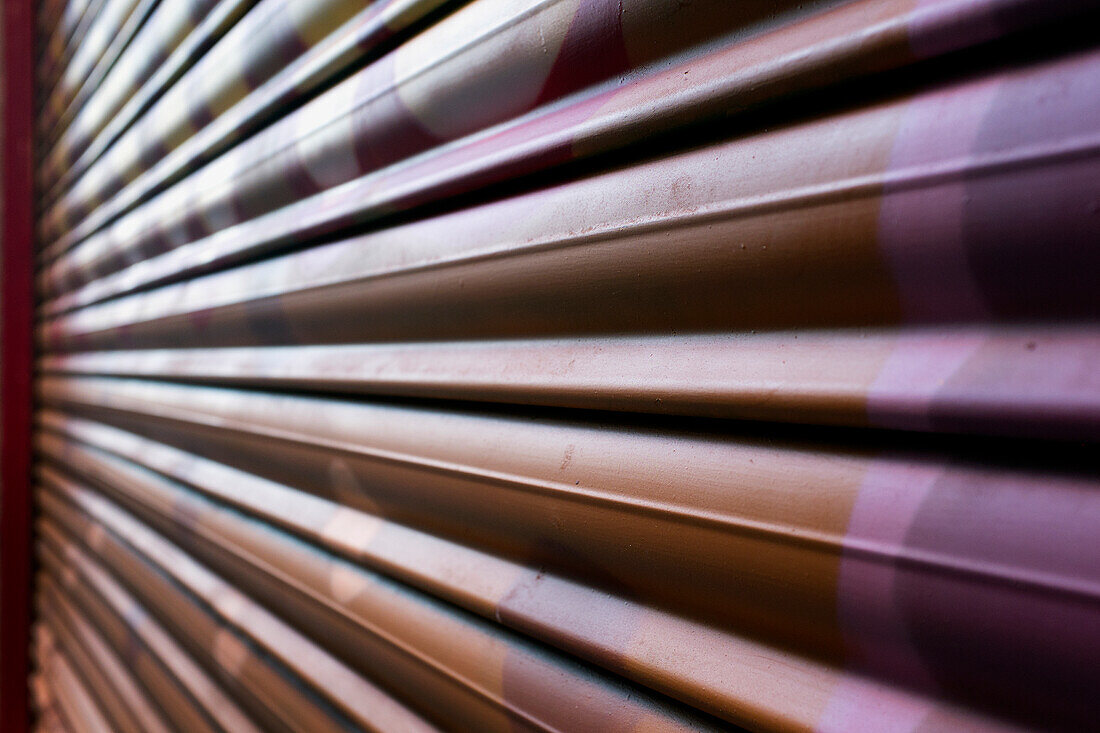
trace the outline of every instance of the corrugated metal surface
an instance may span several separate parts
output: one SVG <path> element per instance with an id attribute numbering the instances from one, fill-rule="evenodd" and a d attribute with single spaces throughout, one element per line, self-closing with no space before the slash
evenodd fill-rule
<path id="1" fill-rule="evenodd" d="M 41 728 L 79 730 L 763 730 L 882 731 L 1087 729 L 1100 713 L 1100 320 L 1100 51 L 1092 35 L 1100 3 L 1083 0 L 863 0 L 819 3 L 650 0 L 188 0 L 45 1 L 40 5 L 39 234 L 36 704 Z"/>

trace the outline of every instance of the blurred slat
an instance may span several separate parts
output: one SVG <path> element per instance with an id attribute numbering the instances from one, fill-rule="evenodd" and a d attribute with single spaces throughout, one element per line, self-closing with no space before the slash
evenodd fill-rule
<path id="1" fill-rule="evenodd" d="M 164 117 L 157 110 L 172 114 L 200 108 L 204 102 L 207 110 L 190 114 L 190 121 L 210 119 L 185 142 L 149 169 L 143 160 L 130 177 L 136 178 L 82 226 L 115 215 L 224 150 L 259 127 L 265 116 L 280 114 L 280 109 L 309 95 L 312 90 L 371 52 L 377 46 L 443 4 L 443 0 L 393 0 L 368 5 L 335 30 L 336 25 L 362 4 L 345 2 L 265 3 L 256 10 L 264 10 L 233 30 L 203 62 L 197 65 L 150 115 Z M 66 186 L 93 163 L 105 137 L 84 149 L 83 143 L 99 130 L 94 119 L 89 124 L 79 119 L 71 133 L 60 141 L 43 165 L 42 175 L 54 183 L 48 201 L 52 203 Z M 248 84 L 222 89 L 215 87 L 211 80 L 226 82 L 227 78 L 211 71 L 230 63 L 238 64 Z M 95 99 L 89 104 L 89 112 L 103 118 L 108 114 Z M 288 8 L 294 8 L 295 16 L 287 20 Z M 165 120 L 158 120 L 160 130 L 165 130 Z M 123 89 L 133 81 L 120 80 Z M 186 125 L 186 114 L 176 124 Z M 162 45 L 151 41 L 154 51 Z M 136 130 L 129 137 L 142 137 Z M 123 179 L 114 186 L 127 184 Z"/>
<path id="2" fill-rule="evenodd" d="M 48 522 L 40 522 L 38 528 L 41 544 L 39 557 L 46 570 L 64 589 L 65 593 L 96 616 L 99 627 L 112 634 L 115 649 L 126 655 L 141 673 L 143 681 L 157 696 L 176 724 L 184 730 L 213 731 L 223 730 L 260 731 L 240 709 L 196 662 L 134 598 L 124 587 L 69 539 L 55 526 Z"/>
<path id="3" fill-rule="evenodd" d="M 62 128 L 67 122 L 66 113 L 74 103 L 78 103 L 82 93 L 88 86 L 96 83 L 97 72 L 109 68 L 131 36 L 150 6 L 149 2 L 140 3 L 136 0 L 106 0 L 84 37 L 80 41 L 76 52 L 47 100 L 38 120 L 40 138 L 47 137 L 51 130 Z"/>
<path id="4" fill-rule="evenodd" d="M 135 35 L 138 33 L 159 3 L 159 0 L 138 0 L 123 23 L 112 36 L 104 51 L 96 61 L 90 73 L 75 96 L 70 100 L 58 119 L 53 120 L 49 123 L 51 128 L 41 134 L 40 144 L 45 144 L 46 140 L 54 140 L 58 134 L 68 127 L 74 115 L 83 108 L 89 99 L 98 89 L 107 75 L 122 59 Z M 39 119 L 39 124 L 44 124 L 52 118 L 47 114 Z"/>
<path id="5" fill-rule="evenodd" d="M 60 22 L 43 46 L 45 51 L 38 61 L 36 78 L 39 85 L 38 104 L 41 107 L 65 70 L 103 4 L 105 0 L 74 0 L 69 2 Z"/>
<path id="6" fill-rule="evenodd" d="M 175 52 L 201 18 L 216 6 L 216 0 L 181 0 L 173 3 L 159 3 L 117 62 L 84 104 L 79 106 L 68 126 L 43 132 L 45 140 L 40 139 L 40 144 L 53 143 L 37 171 L 38 184 L 45 203 L 53 200 L 53 190 L 65 179 L 73 174 L 90 154 L 92 139 L 114 120 L 126 119 L 128 115 L 116 116 L 123 107 Z M 82 150 L 78 161 L 75 155 L 76 150 Z M 63 172 L 59 170 L 63 163 L 66 167 Z"/>
<path id="7" fill-rule="evenodd" d="M 160 711 L 153 705 L 122 659 L 108 646 L 98 631 L 72 604 L 49 579 L 44 577 L 39 582 L 40 599 L 39 612 L 49 620 L 56 634 L 64 638 L 66 648 L 77 650 L 82 659 L 81 667 L 85 670 L 84 678 L 99 689 L 103 689 L 100 699 L 114 694 L 113 723 L 116 729 L 155 732 L 171 730 Z"/>
<path id="8" fill-rule="evenodd" d="M 368 730 L 428 730 L 417 718 L 392 701 L 232 587 L 191 559 L 188 555 L 110 505 L 49 471 L 43 473 L 46 483 L 79 507 L 80 512 L 45 496 L 42 505 L 47 517 L 56 521 L 91 546 L 97 555 L 138 591 L 170 627 L 194 640 L 194 650 L 208 653 L 222 679 L 263 716 L 264 725 L 290 730 L 336 730 L 352 722 Z M 325 705 L 326 701 L 341 711 L 335 715 Z"/>
<path id="9" fill-rule="evenodd" d="M 58 704 L 58 710 L 67 727 L 78 733 L 109 733 L 112 729 L 112 725 L 86 684 L 75 671 L 66 653 L 56 647 L 51 633 L 40 626 L 35 650 L 38 663 L 50 683 Z"/>
<path id="10" fill-rule="evenodd" d="M 137 73 L 127 74 L 118 82 L 127 101 L 86 148 L 78 147 L 67 152 L 79 154 L 79 158 L 66 175 L 70 176 L 81 170 L 82 161 L 89 164 L 100 157 L 111 146 L 117 144 L 121 136 L 164 94 L 173 87 L 184 73 L 246 13 L 256 0 L 180 0 L 162 5 L 166 9 L 150 23 L 145 36 L 136 40 L 134 54 L 122 68 L 129 71 L 131 62 L 138 66 Z M 44 172 L 50 169 L 44 166 L 39 176 L 41 186 L 53 185 L 52 193 L 59 193 L 59 186 L 45 181 L 54 181 Z M 53 201 L 48 196 L 42 203 Z"/>
<path id="11" fill-rule="evenodd" d="M 672 522 L 702 521 L 707 514 L 702 506 L 679 512 L 680 518 L 656 512 L 659 502 L 646 502 L 654 516 L 635 518 L 635 528 L 610 529 L 622 521 L 599 521 L 618 504 L 620 513 L 642 505 L 636 500 L 612 501 L 598 484 L 567 492 L 568 477 L 561 481 L 560 496 L 522 498 L 513 492 L 534 486 L 534 479 L 513 478 L 503 494 L 484 478 L 473 491 L 487 494 L 481 507 L 490 522 L 489 510 L 499 495 L 519 515 L 531 514 L 529 520 L 507 520 L 519 537 L 507 538 L 505 527 L 480 526 L 478 536 L 502 549 L 521 541 L 522 546 L 486 552 L 381 519 L 377 515 L 431 528 L 437 533 L 462 536 L 461 530 L 445 527 L 448 508 L 435 513 L 426 504 L 439 502 L 420 496 L 392 498 L 415 488 L 414 478 L 390 491 L 378 483 L 368 504 L 348 494 L 352 487 L 383 480 L 376 461 L 327 458 L 322 448 L 314 461 L 304 447 L 279 446 L 280 452 L 293 453 L 281 467 L 267 459 L 267 473 L 303 487 L 320 486 L 330 461 L 339 460 L 341 482 L 322 498 L 305 495 L 290 488 L 164 445 L 81 420 L 47 415 L 46 426 L 156 470 L 266 522 L 286 528 L 314 542 L 492 618 L 566 648 L 734 720 L 779 719 L 792 714 L 784 709 L 784 691 L 791 695 L 792 669 L 799 669 L 803 680 L 799 699 L 810 700 L 822 695 L 821 685 L 831 685 L 843 677 L 839 670 L 806 662 L 722 630 L 721 625 L 747 628 L 746 615 L 754 615 L 750 602 L 771 608 L 770 624 L 776 624 L 775 609 L 797 604 L 782 604 L 775 592 L 745 578 L 760 573 L 779 578 L 786 561 L 801 555 L 800 568 L 817 563 L 827 568 L 830 542 L 842 543 L 851 551 L 873 547 L 873 538 L 824 538 L 811 526 L 788 533 L 779 529 L 798 520 L 788 514 L 731 519 L 748 536 L 728 543 L 705 527 L 680 526 L 677 531 L 661 530 Z M 182 512 L 203 528 L 199 536 L 230 538 L 241 533 L 241 520 L 158 479 L 144 478 L 141 470 L 97 452 L 50 438 L 43 443 L 45 453 L 63 464 L 84 466 L 102 485 L 115 487 L 133 502 L 146 503 L 171 527 L 171 517 Z M 559 572 L 585 573 L 584 568 L 554 568 L 563 558 L 538 556 L 538 547 L 557 534 L 556 528 L 572 515 L 588 515 L 592 534 L 572 540 L 565 557 L 599 556 L 604 572 L 612 572 L 629 586 L 623 599 L 608 598 L 598 591 L 600 576 L 577 585 Z M 718 598 L 694 599 L 694 614 L 706 614 L 700 603 L 743 618 L 715 618 L 719 628 L 708 629 L 690 620 L 648 609 L 685 603 L 667 600 L 646 603 L 674 573 L 686 574 L 705 587 L 729 586 L 732 600 Z M 689 542 L 695 551 L 693 558 L 678 557 L 673 548 L 650 547 L 646 554 L 667 554 L 665 558 L 614 558 L 597 545 L 618 543 L 617 531 Z M 991 581 L 998 576 L 1010 584 L 1029 583 L 1038 594 L 1070 592 L 1053 573 L 1035 568 L 984 565 L 974 558 L 969 571 Z M 875 502 L 874 495 L 888 490 L 889 476 L 922 471 L 921 463 L 884 462 L 870 463 L 864 501 Z M 918 551 L 895 547 L 886 556 L 910 556 L 912 561 L 946 574 L 961 570 L 960 558 L 937 558 L 934 547 Z M 760 465 L 760 477 L 801 460 L 808 473 L 827 464 L 793 452 L 776 455 L 772 466 Z M 233 441 L 231 460 L 250 468 L 265 460 L 263 449 Z M 1002 597 L 1000 612 L 1007 617 L 1025 610 L 1031 602 L 1027 595 Z M 790 641 L 810 622 L 804 614 L 777 633 Z M 730 485 L 726 491 L 744 501 L 755 476 L 745 475 L 741 487 Z M 639 475 L 663 463 L 655 442 L 647 448 L 652 462 L 637 469 Z M 689 451 L 691 444 L 682 440 L 673 444 L 685 463 L 699 460 Z M 783 664 L 783 673 L 769 680 L 759 660 Z M 619 640 L 614 628 L 625 623 L 637 630 L 627 644 Z M 511 556 L 522 559 L 533 555 L 539 566 L 526 567 L 506 559 Z M 980 483 L 989 487 L 1003 485 L 1007 477 L 987 476 Z M 1035 526 L 1056 524 L 1059 519 L 1034 515 Z M 719 556 L 729 556 L 721 569 L 704 567 Z M 755 679 L 751 692 L 730 679 Z M 461 579 L 480 577 L 482 587 L 466 587 Z M 403 500 L 418 506 L 415 517 L 399 505 Z M 623 461 L 598 444 L 593 449 L 603 449 L 605 461 Z M 600 512 L 584 506 L 598 501 L 610 505 Z M 176 437 L 178 444 L 202 445 L 204 441 Z M 636 571 L 618 569 L 615 563 L 639 564 Z M 746 451 L 747 461 L 763 461 L 763 455 Z M 717 572 L 724 577 L 704 582 L 703 575 Z M 844 472 L 833 466 L 836 482 L 844 481 Z M 508 432 L 518 438 L 522 425 L 512 425 Z M 962 526 L 952 529 L 944 525 L 938 531 L 966 532 Z M 797 492 L 798 477 L 789 477 L 792 492 Z M 678 650 L 680 662 L 667 656 L 670 650 Z M 799 511 L 811 515 L 818 513 L 807 505 Z M 860 461 L 854 461 L 848 469 L 858 473 Z M 312 461 L 319 475 L 306 474 Z M 292 411 L 283 410 L 289 421 L 298 418 Z M 662 570 L 663 563 L 673 563 L 676 570 Z M 546 452 L 561 450 L 555 445 L 546 445 Z M 832 484 L 831 492 L 842 491 L 840 484 Z M 547 514 L 552 526 L 538 520 Z M 579 461 L 586 457 L 575 452 L 571 457 Z M 1083 526 L 1093 518 L 1078 517 Z M 772 510 L 781 512 L 782 498 Z M 803 594 L 800 604 L 813 603 Z M 801 549 L 784 545 L 807 543 Z M 955 475 L 977 477 L 973 471 Z M 490 477 L 488 468 L 476 472 Z M 936 472 L 927 464 L 922 472 Z M 1096 592 L 1082 589 L 1087 598 Z M 715 486 L 715 498 L 723 491 Z M 624 598 L 637 599 L 637 606 Z"/>

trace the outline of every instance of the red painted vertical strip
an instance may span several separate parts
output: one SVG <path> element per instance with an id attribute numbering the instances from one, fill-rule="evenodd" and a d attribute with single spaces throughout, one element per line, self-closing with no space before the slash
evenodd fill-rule
<path id="1" fill-rule="evenodd" d="M 25 730 L 28 726 L 27 678 L 29 669 L 29 634 L 31 559 L 30 534 L 30 487 L 33 291 L 32 287 L 33 191 L 32 114 L 33 106 L 33 0 L 3 0 L 0 99 L 0 172 L 2 177 L 0 251 L 0 407 L 3 415 L 0 424 L 0 716 L 5 730 Z"/>

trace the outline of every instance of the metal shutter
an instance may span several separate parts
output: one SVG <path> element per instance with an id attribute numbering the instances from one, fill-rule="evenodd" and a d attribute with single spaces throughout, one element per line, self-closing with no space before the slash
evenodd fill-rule
<path id="1" fill-rule="evenodd" d="M 1100 56 L 1097 3 L 1083 0 L 858 0 L 847 2 L 672 0 L 45 0 L 39 4 L 36 589 L 34 696 L 40 728 L 81 731 L 414 730 L 666 731 L 718 729 L 856 731 L 1087 729 L 1100 713 L 1100 325 Z"/>

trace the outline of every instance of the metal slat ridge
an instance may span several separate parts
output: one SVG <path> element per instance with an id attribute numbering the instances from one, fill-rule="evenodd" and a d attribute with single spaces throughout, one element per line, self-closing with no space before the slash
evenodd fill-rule
<path id="1" fill-rule="evenodd" d="M 60 150 L 82 148 L 81 161 L 88 153 L 93 135 L 98 135 L 113 119 L 142 86 L 143 81 L 152 76 L 167 60 L 195 27 L 197 19 L 215 6 L 214 0 L 183 0 L 172 4 L 158 4 L 101 83 L 75 113 L 67 128 L 56 131 L 57 139 L 44 154 L 36 175 L 44 203 L 48 204 L 55 198 L 53 191 L 63 174 L 58 159 L 64 157 Z M 71 171 L 77 163 L 75 156 L 65 161 Z"/>
<path id="2" fill-rule="evenodd" d="M 39 327 L 40 345 L 49 350 L 169 347 L 181 343 L 204 346 L 546 336 L 574 333 L 702 331 L 940 322 L 1094 318 L 1097 308 L 1088 274 L 1098 266 L 1093 240 L 1100 222 L 1092 211 L 1089 182 L 1100 164 L 1095 91 L 1100 54 L 1088 52 L 901 100 L 674 155 L 245 266 L 97 304 L 55 317 Z M 216 259 L 231 251 L 309 227 L 343 208 L 321 200 L 220 232 L 199 246 L 173 251 L 123 272 L 113 284 Z M 397 175 L 372 184 L 377 203 L 355 188 L 357 209 L 408 194 Z M 1058 94 L 1057 104 L 1038 106 L 1035 99 Z M 1045 238 L 1055 238 L 1058 246 L 1037 246 Z M 329 192 L 352 202 L 349 190 Z M 1078 181 L 1080 186 L 1051 185 L 1053 181 Z"/>
<path id="3" fill-rule="evenodd" d="M 271 78 L 264 81 L 264 73 L 271 71 L 256 63 L 246 67 L 248 83 L 244 88 L 253 90 L 230 107 L 233 96 L 220 95 L 216 108 L 199 115 L 191 114 L 192 120 L 210 118 L 209 123 L 195 130 L 195 134 L 148 169 L 139 169 L 137 176 L 80 225 L 88 229 L 96 220 L 107 221 L 164 185 L 171 182 L 220 153 L 261 125 L 265 115 L 277 115 L 282 108 L 308 97 L 313 89 L 348 67 L 443 4 L 443 0 L 392 0 L 368 5 L 337 29 L 321 37 L 309 25 L 310 16 L 298 7 L 296 20 L 302 27 L 299 38 L 302 54 L 294 59 L 295 48 L 284 43 L 278 55 L 279 67 Z M 92 145 L 84 146 L 82 141 L 92 134 L 84 123 L 60 141 L 43 164 L 42 174 L 55 181 L 45 199 L 51 203 L 99 157 L 111 141 L 97 136 Z M 242 55 L 263 57 L 256 48 L 258 41 L 249 27 L 254 21 L 242 27 L 237 34 L 250 40 L 246 47 L 223 46 L 181 83 L 181 89 L 204 91 L 199 78 L 235 59 L 238 64 Z M 87 111 L 106 121 L 113 112 L 94 99 Z M 195 94 L 174 93 L 178 105 L 195 104 Z M 289 15 L 284 3 L 273 6 L 260 6 L 257 10 L 273 8 L 284 16 Z M 346 12 L 318 16 L 329 22 L 346 16 Z"/>
<path id="4" fill-rule="evenodd" d="M 446 33 L 467 20 L 467 13 L 458 13 L 310 103 L 188 179 L 96 233 L 71 231 L 50 246 L 48 258 L 58 260 L 44 270 L 40 283 L 45 295 L 56 295 L 136 261 L 195 240 L 195 233 L 210 233 L 252 219 L 303 198 L 341 191 L 362 200 L 376 185 L 370 175 L 357 187 L 337 185 L 530 109 L 492 86 L 493 74 L 465 75 L 467 55 L 488 52 L 527 25 L 521 22 L 485 36 L 484 43 L 460 47 L 449 57 Z M 886 9 L 845 7 L 806 21 L 800 32 L 784 33 L 783 29 L 703 58 L 696 65 L 602 92 L 559 111 L 555 108 L 517 131 L 504 130 L 473 145 L 474 157 L 490 157 L 496 169 L 470 171 L 470 150 L 450 151 L 450 157 L 465 174 L 465 180 L 435 193 L 449 196 L 489 182 L 502 180 L 572 159 L 655 132 L 669 116 L 677 122 L 740 107 L 795 87 L 820 86 L 820 74 L 853 63 L 863 74 L 901 65 L 911 52 L 912 34 L 958 31 L 920 22 L 925 15 L 899 12 L 888 2 Z M 439 163 L 430 159 L 418 168 L 403 166 L 386 188 L 408 189 L 411 175 L 417 174 L 438 185 L 441 174 Z M 459 94 L 484 101 L 474 109 L 452 117 L 449 101 Z M 524 46 L 526 65 L 541 57 L 542 46 L 533 40 Z M 341 197 L 331 196 L 313 206 L 331 217 Z M 424 202 L 423 193 L 407 202 L 390 202 L 389 210 Z M 533 147 L 532 134 L 551 139 Z M 730 73 L 748 61 L 749 73 Z M 746 86 L 751 90 L 748 100 L 739 98 Z M 343 224 L 364 219 L 362 211 Z M 541 20 L 545 12 L 532 14 L 532 23 Z M 481 11 L 482 3 L 475 3 L 467 12 Z M 600 129 L 600 121 L 612 124 L 612 130 Z"/>
<path id="5" fill-rule="evenodd" d="M 253 216 L 311 192 L 324 189 L 370 170 L 511 117 L 593 83 L 655 61 L 754 17 L 726 12 L 729 6 L 717 0 L 693 3 L 681 13 L 669 13 L 666 0 L 636 0 L 621 18 L 616 3 L 579 3 L 575 0 L 479 0 L 454 13 L 314 100 L 284 117 L 192 176 L 112 225 L 114 231 L 134 225 L 159 207 L 164 225 L 170 226 L 164 202 L 193 198 L 198 181 L 213 205 L 232 195 L 236 211 Z M 202 108 L 202 98 L 192 94 L 185 101 L 146 116 L 146 131 L 130 133 L 138 145 L 119 143 L 115 162 L 106 158 L 41 218 L 43 239 L 48 242 L 89 214 L 111 190 L 103 187 L 144 166 L 142 152 L 151 142 L 172 150 L 188 132 L 182 125 L 197 101 Z M 93 217 L 50 246 L 62 251 L 92 225 Z M 205 222 L 214 210 L 201 205 L 185 212 L 192 223 Z M 669 34 L 652 34 L 653 23 L 663 19 L 670 23 Z M 636 26 L 642 38 L 623 35 Z M 219 74 L 219 82 L 233 79 Z M 611 30 L 621 38 L 607 37 Z"/>
<path id="6" fill-rule="evenodd" d="M 42 374 L 137 377 L 277 390 L 292 389 L 333 394 L 387 395 L 809 424 L 888 427 L 915 430 L 1100 440 L 1100 391 L 1088 377 L 1100 367 L 1100 333 L 1093 327 L 979 327 L 816 330 L 698 335 L 292 346 L 157 349 L 78 352 L 43 356 L 38 365 Z"/>
<path id="7" fill-rule="evenodd" d="M 1096 513 L 1080 503 L 1093 479 L 1021 473 L 931 458 L 878 456 L 710 436 L 673 435 L 477 415 L 110 380 L 67 388 L 83 405 L 66 398 L 48 379 L 45 400 L 183 447 L 200 444 L 209 455 L 267 479 L 299 486 L 351 507 L 446 536 L 469 538 L 492 552 L 532 557 L 542 565 L 599 585 L 608 574 L 634 598 L 765 639 L 801 647 L 807 655 L 843 660 L 848 644 L 875 656 L 881 674 L 889 674 L 892 654 L 924 656 L 906 641 L 863 636 L 871 629 L 905 626 L 890 605 L 867 598 L 858 578 L 899 572 L 904 579 L 942 578 L 953 591 L 967 595 L 983 587 L 999 587 L 997 613 L 1031 615 L 1032 603 L 1058 605 L 1072 597 L 1092 607 L 1099 582 L 1081 549 Z M 1058 525 L 1069 543 L 1052 565 L 1025 551 L 999 558 L 998 515 L 1023 501 L 1036 528 Z M 970 638 L 959 628 L 958 644 L 976 644 L 972 659 L 1021 642 L 1011 636 Z M 1063 645 L 1048 637 L 1047 653 L 1030 650 L 1027 658 L 1058 666 Z M 1063 639 L 1087 657 L 1075 635 L 1095 614 L 1084 610 Z M 922 619 L 947 636 L 952 622 L 924 607 Z M 927 539 L 912 545 L 887 531 L 898 524 Z M 961 504 L 974 505 L 966 516 L 922 512 Z M 962 547 L 962 540 L 980 536 L 987 545 Z M 1028 678 L 1025 673 L 1016 682 L 998 681 L 1004 692 Z M 1028 698 L 1037 702 L 1043 694 L 1031 683 Z M 631 540 L 647 537 L 642 557 Z M 915 484 L 923 493 L 900 502 Z M 976 496 L 999 497 L 977 505 Z M 693 547 L 688 558 L 678 548 Z"/>

